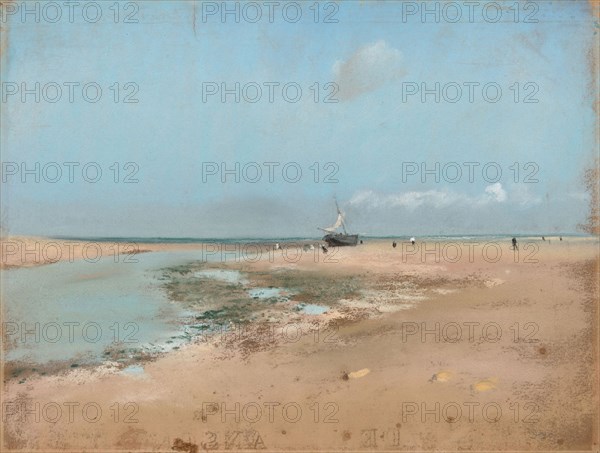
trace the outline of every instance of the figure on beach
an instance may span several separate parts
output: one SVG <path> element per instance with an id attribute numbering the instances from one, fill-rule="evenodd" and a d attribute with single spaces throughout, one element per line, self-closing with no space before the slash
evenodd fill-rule
<path id="1" fill-rule="evenodd" d="M 393 248 L 396 248 L 397 244 L 395 241 L 392 243 Z"/>
<path id="2" fill-rule="evenodd" d="M 545 237 L 543 236 L 542 235 L 542 240 L 545 241 Z"/>
<path id="3" fill-rule="evenodd" d="M 324 254 L 327 254 L 328 253 L 328 249 L 323 245 L 321 245 L 321 248 Z"/>
<path id="4" fill-rule="evenodd" d="M 517 240 L 514 236 L 512 239 L 512 242 L 513 250 L 518 250 Z"/>
<path id="5" fill-rule="evenodd" d="M 411 237 L 410 240 L 411 244 L 414 245 L 415 245 L 416 239 L 413 237 Z"/>

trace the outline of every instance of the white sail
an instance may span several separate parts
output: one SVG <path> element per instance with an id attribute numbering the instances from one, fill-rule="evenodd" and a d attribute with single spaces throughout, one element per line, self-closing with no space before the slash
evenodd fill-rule
<path id="1" fill-rule="evenodd" d="M 341 213 L 338 213 L 338 217 L 334 225 L 331 226 L 326 228 L 321 228 L 322 230 L 330 233 L 334 233 L 336 229 L 343 225 L 343 217 Z"/>

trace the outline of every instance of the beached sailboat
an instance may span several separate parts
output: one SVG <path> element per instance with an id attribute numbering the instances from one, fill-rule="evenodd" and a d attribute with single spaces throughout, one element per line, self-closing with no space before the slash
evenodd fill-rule
<path id="1" fill-rule="evenodd" d="M 358 234 L 348 234 L 347 232 L 343 214 L 338 205 L 337 200 L 335 200 L 338 216 L 336 222 L 332 226 L 325 228 L 318 228 L 327 233 L 322 239 L 330 246 L 356 246 L 358 242 Z M 343 233 L 337 231 L 340 226 L 342 227 Z"/>

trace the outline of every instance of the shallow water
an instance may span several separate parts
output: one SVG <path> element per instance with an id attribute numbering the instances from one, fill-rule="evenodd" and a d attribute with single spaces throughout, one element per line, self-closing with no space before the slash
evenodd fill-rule
<path id="1" fill-rule="evenodd" d="M 143 376 L 145 372 L 143 366 L 137 365 L 130 365 L 121 370 L 121 373 L 134 376 Z"/>
<path id="2" fill-rule="evenodd" d="M 281 288 L 272 287 L 274 288 L 253 288 L 248 291 L 249 296 L 253 298 L 260 299 L 283 298 L 287 298 L 288 292 Z"/>
<path id="3" fill-rule="evenodd" d="M 328 307 L 314 304 L 297 304 L 296 309 L 300 312 L 304 314 L 313 315 L 320 315 L 325 313 L 328 312 L 329 308 Z"/>
<path id="4" fill-rule="evenodd" d="M 239 271 L 232 270 L 212 269 L 208 269 L 195 272 L 193 276 L 200 278 L 207 278 L 234 284 L 243 284 L 247 283 L 247 282 Z"/>
<path id="5" fill-rule="evenodd" d="M 63 262 L 31 268 L 13 269 L 3 272 L 2 293 L 5 318 L 4 327 L 10 347 L 6 355 L 6 360 L 42 364 L 52 361 L 68 361 L 80 364 L 101 362 L 104 349 L 111 347 L 126 351 L 131 349 L 155 352 L 171 349 L 185 342 L 179 321 L 189 314 L 170 302 L 160 287 L 160 268 L 186 263 L 198 258 L 194 252 L 177 253 L 151 253 L 135 255 L 136 263 L 115 262 L 113 257 L 102 259 L 95 263 L 82 261 L 72 262 Z"/>

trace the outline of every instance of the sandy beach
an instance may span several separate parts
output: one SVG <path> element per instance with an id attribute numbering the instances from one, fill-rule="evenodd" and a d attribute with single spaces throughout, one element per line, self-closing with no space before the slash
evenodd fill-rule
<path id="1" fill-rule="evenodd" d="M 393 1 L 389 0 L 259 1 L 0 1 L 0 453 L 185 453 L 262 451 L 270 453 L 465 453 L 600 453 L 600 1 Z"/>
<path id="2" fill-rule="evenodd" d="M 140 361 L 138 372 L 125 373 L 122 364 L 109 360 L 98 366 L 58 370 L 41 375 L 29 369 L 18 375 L 3 374 L 3 451 L 182 451 L 191 453 L 209 450 L 322 451 L 525 450 L 598 450 L 598 243 L 596 238 L 548 237 L 544 240 L 520 241 L 518 254 L 510 248 L 510 238 L 493 246 L 472 240 L 411 245 L 400 241 L 395 249 L 389 240 L 372 240 L 353 248 L 330 249 L 328 253 L 295 247 L 276 252 L 263 245 L 260 260 L 249 252 L 245 259 L 223 259 L 221 247 L 207 249 L 205 244 L 140 244 L 136 252 L 195 251 L 218 258 L 164 270 L 164 289 L 171 303 L 199 313 L 202 322 L 228 322 L 229 330 L 199 336 L 181 348 Z M 46 258 L 31 260 L 3 247 L 4 280 L 16 268 L 49 262 Z M 73 266 L 94 266 L 89 260 L 75 258 Z M 47 244 L 50 239 L 19 238 L 29 243 Z M 102 243 L 102 253 L 114 251 L 115 244 Z M 74 256 L 83 256 L 81 248 L 73 247 Z M 69 247 L 69 241 L 61 241 L 61 251 Z"/>

